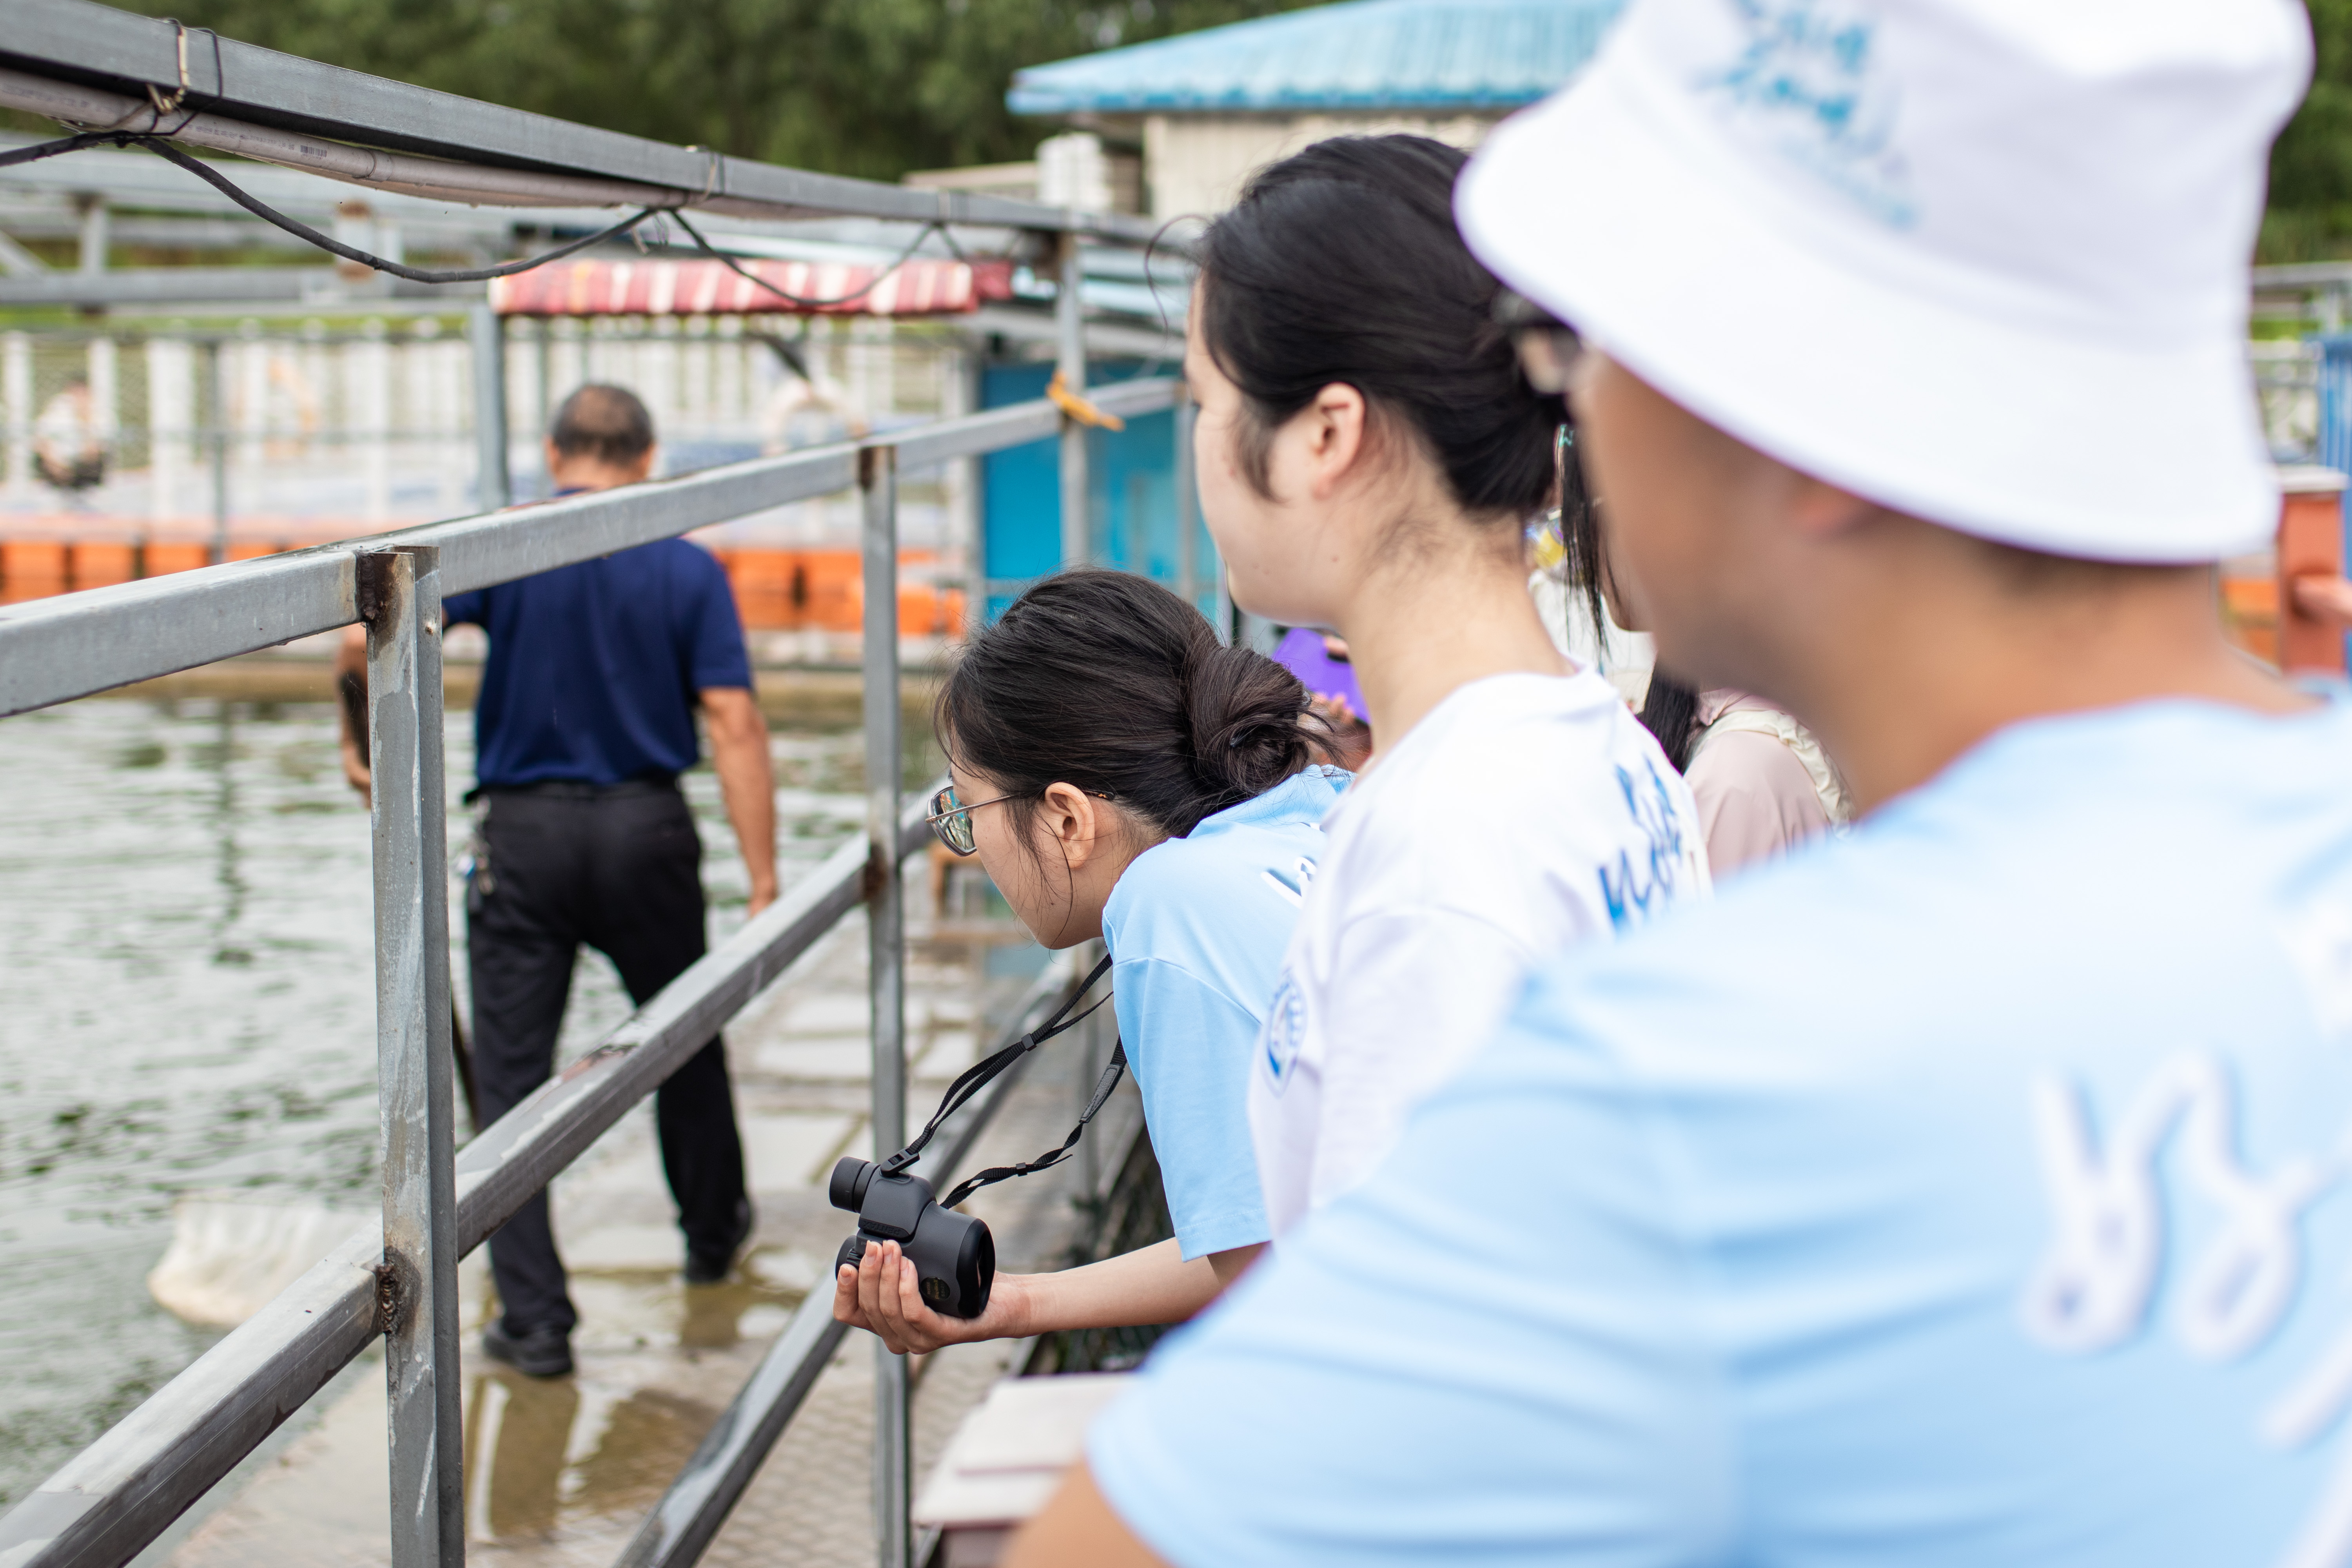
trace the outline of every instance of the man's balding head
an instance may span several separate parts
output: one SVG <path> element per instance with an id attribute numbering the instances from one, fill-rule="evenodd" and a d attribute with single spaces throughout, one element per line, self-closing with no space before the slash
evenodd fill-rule
<path id="1" fill-rule="evenodd" d="M 650 416 L 640 398 L 623 387 L 591 383 L 576 389 L 561 405 L 548 437 L 549 468 L 562 488 L 598 489 L 643 479 L 649 472 L 656 436 Z"/>
<path id="2" fill-rule="evenodd" d="M 609 384 L 591 384 L 579 387 L 565 399 L 556 416 L 549 438 L 562 458 L 583 457 L 618 467 L 633 466 L 651 450 L 655 443 L 654 426 L 645 405 L 627 389 Z"/>

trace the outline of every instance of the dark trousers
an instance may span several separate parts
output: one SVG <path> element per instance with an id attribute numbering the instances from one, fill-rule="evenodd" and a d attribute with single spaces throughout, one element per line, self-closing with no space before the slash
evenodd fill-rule
<path id="1" fill-rule="evenodd" d="M 631 999 L 641 1005 L 706 952 L 699 840 L 687 805 L 674 785 L 645 784 L 596 792 L 578 785 L 491 793 L 467 897 L 475 1067 L 481 1113 L 486 1121 L 502 1115 L 548 1079 L 578 950 L 584 942 L 612 960 Z M 656 1121 L 664 1166 L 689 1249 L 723 1253 L 736 1239 L 747 1210 L 741 1152 L 722 1047 L 715 1037 L 677 1070 L 656 1093 Z M 554 1326 L 568 1332 L 577 1322 L 542 1194 L 535 1194 L 490 1240 L 492 1265 L 509 1332 Z"/>

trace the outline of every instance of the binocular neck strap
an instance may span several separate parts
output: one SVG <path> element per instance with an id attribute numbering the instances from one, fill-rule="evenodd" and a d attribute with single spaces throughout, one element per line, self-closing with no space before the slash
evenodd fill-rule
<path id="1" fill-rule="evenodd" d="M 1115 1042 L 1113 1053 L 1088 1104 L 1077 1122 L 1059 1147 L 1032 1161 L 986 1169 L 963 1181 L 939 1201 L 942 1207 L 953 1209 L 983 1186 L 1046 1169 L 1062 1162 L 1080 1140 L 1087 1125 L 1109 1098 L 1127 1065 L 1122 1041 Z"/>
<path id="2" fill-rule="evenodd" d="M 1043 1025 L 968 1068 L 951 1083 L 936 1111 L 918 1135 L 906 1147 L 881 1163 L 880 1173 L 893 1176 L 916 1163 L 923 1150 L 947 1119 L 1015 1061 L 1044 1042 L 1077 1026 L 1112 998 L 1108 994 L 1074 1017 L 1066 1017 L 1076 1005 L 1112 967 L 1112 959 L 1106 954 L 1066 1001 Z M 1105 1084 L 1059 1155 L 1074 1143 L 1116 1079 L 1108 1077 Z M 1123 1047 L 1114 1050 L 1113 1068 L 1124 1067 Z M 1025 1168 L 1007 1173 L 1025 1173 Z"/>

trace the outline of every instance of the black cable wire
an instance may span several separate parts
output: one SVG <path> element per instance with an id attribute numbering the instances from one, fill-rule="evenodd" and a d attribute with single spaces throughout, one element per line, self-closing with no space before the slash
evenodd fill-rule
<path id="1" fill-rule="evenodd" d="M 863 287 L 832 300 L 798 296 L 766 280 L 716 248 L 677 209 L 647 206 L 620 223 L 535 257 L 483 268 L 447 270 L 419 269 L 347 246 L 255 198 L 222 174 L 164 138 L 142 132 L 105 131 L 81 133 L 0 154 L 0 167 L 28 163 L 97 145 L 138 146 L 167 159 L 210 184 L 253 215 L 335 256 L 402 279 L 429 284 L 468 282 L 516 275 L 629 232 L 658 215 L 671 218 L 692 238 L 700 252 L 785 302 L 804 309 L 837 308 L 864 299 L 910 261 L 933 232 L 940 234 L 961 260 L 962 253 L 941 221 L 927 222 L 902 252 Z"/>
<path id="2" fill-rule="evenodd" d="M 106 131 L 81 133 L 0 154 L 0 167 L 32 162 L 98 145 L 138 146 L 168 159 L 217 188 L 241 206 L 272 225 L 340 258 L 413 281 L 432 284 L 479 281 L 524 272 L 628 232 L 667 209 L 649 206 L 608 228 L 531 258 L 483 268 L 438 270 L 413 268 L 345 245 L 255 198 L 226 176 L 163 137 L 135 132 Z"/>
<path id="3" fill-rule="evenodd" d="M 226 177 L 162 138 L 134 134 L 125 140 L 163 156 L 207 182 L 250 212 L 278 227 L 339 257 L 405 279 L 430 284 L 478 281 L 519 274 L 626 233 L 665 209 L 650 206 L 608 228 L 534 257 L 480 269 L 433 270 L 413 268 L 352 247 L 273 209 L 247 194 Z"/>
<path id="4" fill-rule="evenodd" d="M 29 163 L 92 146 L 111 142 L 119 145 L 124 138 L 121 132 L 98 132 L 78 134 L 0 153 L 0 167 Z"/>
<path id="5" fill-rule="evenodd" d="M 664 215 L 691 237 L 701 252 L 741 277 L 791 304 L 806 309 L 824 309 L 852 303 L 872 293 L 882 282 L 911 260 L 924 241 L 935 231 L 945 234 L 945 226 L 937 220 L 927 223 L 903 251 L 862 288 L 835 299 L 824 300 L 793 295 L 741 267 L 735 259 L 715 249 L 698 230 L 678 211 L 672 208 Z"/>

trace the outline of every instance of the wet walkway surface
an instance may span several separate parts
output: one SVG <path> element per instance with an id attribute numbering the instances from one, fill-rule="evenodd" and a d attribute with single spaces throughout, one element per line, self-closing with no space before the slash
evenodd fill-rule
<path id="1" fill-rule="evenodd" d="M 331 707 L 163 693 L 155 698 L 79 702 L 0 723 L 0 1506 L 13 1501 L 219 1339 L 159 1307 L 144 1280 L 173 1238 L 174 1203 L 191 1196 L 365 1214 L 375 1203 L 374 1053 L 366 817 L 339 779 Z M 865 1149 L 867 1100 L 863 924 L 853 918 L 728 1029 L 760 1229 L 734 1282 L 688 1291 L 647 1107 L 639 1107 L 556 1185 L 558 1222 L 583 1316 L 575 1377 L 539 1384 L 480 1360 L 467 1333 L 467 1521 L 480 1561 L 608 1563 L 830 1260 L 850 1220 L 824 1204 L 821 1183 L 837 1152 Z M 383 1563 L 386 1557 L 382 1362 L 373 1354 L 344 1373 L 140 1561 L 143 1563 Z M 870 1342 L 856 1338 L 816 1390 L 708 1561 L 869 1562 Z M 908 993 L 916 1123 L 997 1026 L 1041 960 L 974 874 L 957 878 L 955 919 L 930 930 L 925 867 L 908 878 L 915 926 Z M 864 810 L 854 682 L 762 673 L 777 768 L 786 885 L 859 830 Z M 1051 1148 L 1069 1128 L 1085 1072 L 1066 1040 L 1046 1051 L 978 1157 L 1002 1163 Z M 1067 1169 L 982 1196 L 1008 1268 L 1057 1260 L 1075 1214 Z M 916 1433 L 927 1459 L 1004 1357 L 978 1349 L 947 1353 L 922 1371 Z M 704 838 L 714 942 L 741 923 L 744 879 L 705 770 L 684 781 Z M 559 1053 L 572 1059 L 627 1015 L 609 964 L 579 964 Z M 471 715 L 449 715 L 452 851 L 463 844 Z M 460 1268 L 472 1328 L 491 1307 L 485 1259 Z M 909 777 L 922 774 L 921 714 L 909 709 Z M 288 695 L 324 684 L 323 669 L 289 667 Z"/>
<path id="2" fill-rule="evenodd" d="M 557 1229 L 582 1314 L 572 1377 L 528 1379 L 478 1354 L 478 1331 L 494 1307 L 483 1255 L 463 1265 L 468 1556 L 483 1563 L 597 1565 L 612 1563 L 809 1289 L 828 1289 L 830 1259 L 852 1220 L 825 1203 L 824 1179 L 841 1152 L 869 1154 L 865 926 L 853 916 L 726 1032 L 759 1225 L 745 1262 L 730 1283 L 688 1289 L 677 1279 L 681 1252 L 646 1107 L 639 1107 L 554 1185 Z M 299 1433 L 246 1468 L 144 1561 L 199 1568 L 384 1563 L 388 1558 L 382 1360 L 372 1354 L 297 1417 Z M 850 1334 L 704 1561 L 711 1563 L 851 1564 L 874 1561 L 870 1493 L 874 1341 Z M 954 920 L 931 937 L 919 866 L 908 963 L 909 1126 L 919 1125 L 953 1075 L 995 1041 L 1041 957 L 1003 917 Z M 1091 1075 L 1076 1036 L 1042 1053 L 976 1151 L 976 1165 L 1031 1157 L 1060 1142 Z M 1073 1198 L 1086 1173 L 1076 1164 L 985 1193 L 972 1206 L 992 1221 L 1007 1269 L 1058 1265 L 1080 1218 Z M 1024 1346 L 959 1347 L 915 1363 L 918 1483 L 960 1420 Z M 1139 1114 L 1126 1088 L 1101 1128 L 1112 1148 Z"/>

